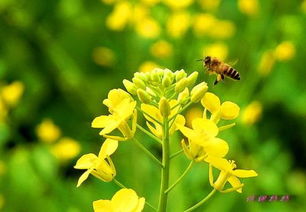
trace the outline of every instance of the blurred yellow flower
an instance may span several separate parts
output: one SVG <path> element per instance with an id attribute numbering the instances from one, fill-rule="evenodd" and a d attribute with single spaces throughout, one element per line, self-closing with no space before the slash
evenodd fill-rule
<path id="1" fill-rule="evenodd" d="M 143 22 L 141 21 L 149 16 L 149 8 L 146 6 L 141 4 L 137 4 L 135 5 L 134 5 L 133 9 L 133 13 L 131 18 L 131 22 L 135 24 L 140 23 L 138 22 Z"/>
<path id="2" fill-rule="evenodd" d="M 145 202 L 145 198 L 143 197 L 139 198 L 135 191 L 131 189 L 124 188 L 115 193 L 111 200 L 98 200 L 93 202 L 93 204 L 94 212 L 140 212 L 143 210 Z"/>
<path id="3" fill-rule="evenodd" d="M 146 104 L 141 104 L 141 110 L 150 115 L 151 117 L 150 117 L 145 114 L 144 115 L 147 121 L 146 123 L 151 132 L 158 138 L 162 138 L 162 131 L 163 133 L 162 127 L 159 123 L 155 121 L 156 120 L 160 122 L 161 123 L 163 123 L 163 117 L 161 113 L 160 109 L 152 105 Z M 185 124 L 185 120 L 183 116 L 181 115 L 177 115 L 175 119 L 168 124 L 170 125 L 169 134 L 171 135 L 178 129 L 176 125 L 183 125 Z M 180 106 L 174 107 L 174 106 L 178 104 L 178 101 L 174 100 L 169 101 L 170 108 L 173 108 L 168 116 L 169 119 L 175 115 L 180 110 Z M 151 118 L 152 116 L 155 120 Z M 171 123 L 174 122 L 173 124 Z"/>
<path id="4" fill-rule="evenodd" d="M 5 165 L 4 161 L 0 160 L 0 176 L 2 176 L 6 171 L 6 163 Z"/>
<path id="5" fill-rule="evenodd" d="M 160 66 L 155 63 L 151 61 L 144 61 L 146 62 L 142 63 L 138 69 L 139 72 L 149 72 L 153 70 L 154 68 L 158 68 Z"/>
<path id="6" fill-rule="evenodd" d="M 182 132 L 182 134 L 188 138 L 188 143 L 182 142 L 182 146 L 187 156 L 188 157 L 199 161 L 199 157 L 203 159 L 209 156 L 224 157 L 228 152 L 229 148 L 227 142 L 221 139 L 216 137 L 219 131 L 218 127 L 216 125 L 213 121 L 201 118 L 197 118 L 192 121 L 192 129 L 186 127 L 182 125 L 178 125 L 178 129 Z M 198 146 L 204 147 L 202 149 Z"/>
<path id="7" fill-rule="evenodd" d="M 11 106 L 11 107 L 16 105 L 20 99 L 23 93 L 24 89 L 24 85 L 22 82 L 18 81 L 17 81 L 12 82 L 12 83 L 1 88 L 0 93 L 0 98 L 4 101 L 2 102 L 6 104 L 5 105 Z"/>
<path id="8" fill-rule="evenodd" d="M 201 118 L 203 113 L 203 111 L 198 107 L 193 107 L 191 108 L 186 112 L 185 117 L 186 121 L 186 125 L 187 127 L 191 127 L 192 125 L 192 121 L 196 118 Z"/>
<path id="9" fill-rule="evenodd" d="M 175 38 L 179 38 L 183 36 L 189 28 L 191 19 L 189 13 L 181 11 L 182 12 L 176 12 L 169 17 L 167 21 L 167 26 L 166 24 L 168 34 L 173 37 Z"/>
<path id="10" fill-rule="evenodd" d="M 36 133 L 40 141 L 47 142 L 45 143 L 50 143 L 54 142 L 60 137 L 61 133 L 61 131 L 58 126 L 55 125 L 51 119 L 44 119 L 36 128 Z"/>
<path id="11" fill-rule="evenodd" d="M 258 0 L 239 0 L 238 3 L 239 10 L 243 13 L 247 15 L 252 16 L 257 15 L 259 10 L 259 4 Z"/>
<path id="12" fill-rule="evenodd" d="M 203 48 L 203 57 L 208 56 L 216 57 L 220 59 L 221 60 L 225 60 L 228 54 L 228 48 L 226 44 L 221 42 L 216 42 L 218 43 L 215 43 L 208 45 Z"/>
<path id="13" fill-rule="evenodd" d="M 242 117 L 242 122 L 246 124 L 251 125 L 258 121 L 260 118 L 262 111 L 262 104 L 258 101 L 253 101 L 252 103 L 247 106 L 243 112 Z"/>
<path id="14" fill-rule="evenodd" d="M 78 181 L 77 187 L 79 187 L 88 177 L 90 173 L 102 181 L 106 182 L 113 181 L 111 180 L 115 177 L 116 173 L 115 167 L 110 157 L 116 150 L 118 146 L 118 141 L 110 139 L 106 139 L 101 147 L 100 151 L 97 157 L 94 153 L 85 154 L 79 159 L 74 167 L 76 169 L 87 169 L 81 176 Z"/>
<path id="15" fill-rule="evenodd" d="M 232 120 L 236 118 L 239 114 L 240 109 L 238 105 L 232 102 L 228 101 L 226 101 L 221 104 L 220 101 L 219 97 L 218 97 L 214 94 L 210 92 L 206 92 L 204 96 L 201 101 L 201 103 L 205 109 L 206 110 L 208 110 L 211 114 L 210 120 L 212 120 L 216 123 L 218 123 L 220 119 L 228 120 Z M 206 119 L 206 113 L 204 116 L 205 116 Z"/>
<path id="16" fill-rule="evenodd" d="M 196 14 L 195 16 L 192 23 L 193 25 L 193 30 L 196 36 L 200 37 L 204 35 L 208 35 L 213 28 L 215 27 L 217 20 L 212 14 L 206 13 Z"/>
<path id="17" fill-rule="evenodd" d="M 258 176 L 258 174 L 253 170 L 248 170 L 236 169 L 236 166 L 235 161 L 229 161 L 225 159 L 217 157 L 208 157 L 204 160 L 209 163 L 209 179 L 210 185 L 220 192 L 225 193 L 233 191 L 236 191 L 240 193 L 242 192 L 242 187 L 245 185 L 240 182 L 239 178 L 246 178 Z M 212 167 L 214 167 L 220 170 L 220 173 L 218 179 L 214 182 L 213 172 Z M 223 189 L 225 185 L 228 181 L 231 184 L 232 188 L 227 189 Z"/>
<path id="18" fill-rule="evenodd" d="M 202 8 L 206 10 L 213 10 L 217 9 L 220 3 L 220 0 L 199 0 L 199 2 Z"/>
<path id="19" fill-rule="evenodd" d="M 232 37 L 235 33 L 236 28 L 235 27 L 234 23 L 232 21 L 224 20 L 218 20 L 215 24 L 215 26 L 209 31 L 209 35 L 213 38 L 225 39 L 228 38 Z"/>
<path id="20" fill-rule="evenodd" d="M 61 161 L 66 161 L 72 159 L 77 156 L 80 152 L 80 147 L 79 142 L 71 138 L 65 137 L 63 137 L 55 144 L 51 147 L 51 151 L 54 155 L 57 158 Z"/>
<path id="21" fill-rule="evenodd" d="M 104 128 L 100 131 L 100 135 L 109 138 L 113 138 L 117 140 L 125 140 L 129 139 L 133 137 L 136 129 L 136 125 L 137 113 L 135 109 L 136 103 L 133 99 L 128 93 L 121 89 L 112 89 L 108 94 L 108 99 L 103 100 L 103 104 L 109 108 L 110 115 L 102 115 L 94 119 L 92 123 L 92 128 Z M 107 135 L 117 128 L 122 133 L 123 137 Z M 127 122 L 132 116 L 132 130 L 129 126 Z"/>
<path id="22" fill-rule="evenodd" d="M 176 10 L 183 9 L 187 7 L 193 3 L 193 0 L 163 0 L 164 4 L 165 4 L 170 8 Z"/>
<path id="23" fill-rule="evenodd" d="M 271 71 L 275 63 L 275 56 L 274 51 L 270 50 L 266 50 L 261 57 L 258 67 L 258 71 L 260 75 L 264 76 L 268 75 Z"/>
<path id="24" fill-rule="evenodd" d="M 147 17 L 138 22 L 137 23 L 135 27 L 137 33 L 141 36 L 147 38 L 156 38 L 160 33 L 160 27 L 157 21 L 156 22 L 153 18 L 149 18 Z"/>
<path id="25" fill-rule="evenodd" d="M 153 6 L 161 1 L 162 0 L 141 0 L 142 3 L 149 6 Z"/>
<path id="26" fill-rule="evenodd" d="M 115 58 L 114 52 L 110 49 L 105 47 L 98 47 L 93 50 L 93 59 L 96 64 L 103 66 L 112 66 L 114 62 Z"/>
<path id="27" fill-rule="evenodd" d="M 150 51 L 152 55 L 158 58 L 164 58 L 169 57 L 172 53 L 172 45 L 168 42 L 163 40 L 159 40 L 151 46 Z"/>
<path id="28" fill-rule="evenodd" d="M 106 25 L 109 29 L 119 31 L 123 30 L 127 24 L 132 14 L 132 6 L 130 2 L 126 1 L 120 1 L 115 5 L 114 9 L 111 14 L 107 17 L 106 21 Z"/>
<path id="29" fill-rule="evenodd" d="M 5 201 L 4 197 L 1 193 L 0 195 L 0 210 L 3 208 Z"/>
<path id="30" fill-rule="evenodd" d="M 292 59 L 295 55 L 295 48 L 294 44 L 290 41 L 284 41 L 277 46 L 275 50 L 275 58 L 280 61 L 286 61 Z"/>

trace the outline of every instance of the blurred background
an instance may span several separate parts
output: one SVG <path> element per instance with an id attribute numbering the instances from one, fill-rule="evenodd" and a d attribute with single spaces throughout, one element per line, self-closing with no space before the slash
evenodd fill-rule
<path id="1" fill-rule="evenodd" d="M 103 140 L 98 134 L 99 130 L 89 127 L 93 118 L 108 112 L 102 102 L 110 89 L 122 87 L 122 79 L 131 79 L 135 71 L 145 72 L 157 67 L 165 67 L 175 71 L 183 68 L 188 73 L 200 71 L 199 81 L 208 81 L 211 91 L 217 94 L 222 101 L 231 100 L 241 106 L 241 113 L 235 127 L 219 135 L 228 142 L 230 149 L 228 158 L 236 160 L 238 167 L 257 170 L 259 177 L 244 180 L 245 185 L 243 193 L 216 194 L 202 210 L 209 211 L 306 211 L 306 181 L 306 109 L 305 61 L 306 53 L 305 37 L 306 29 L 306 0 L 269 1 L 259 0 L 103 0 L 55 0 L 51 1 L 27 0 L 0 0 L 0 211 L 11 212 L 62 211 L 69 212 L 92 211 L 92 201 L 100 199 L 110 199 L 119 188 L 113 183 L 104 183 L 91 176 L 80 188 L 76 188 L 77 179 L 83 172 L 72 168 L 76 161 L 82 154 L 91 152 L 97 154 Z M 129 141 L 120 143 L 120 147 L 113 157 L 118 173 L 116 178 L 155 205 L 156 205 L 159 182 L 159 168 Z M 207 164 L 197 164 L 170 196 L 169 211 L 182 211 L 202 199 L 211 189 L 208 183 Z M 211 86 L 215 78 L 204 73 L 201 63 L 195 60 L 207 55 L 215 56 L 228 62 L 239 60 L 234 66 L 240 73 L 241 79 L 238 83 L 228 79 L 216 86 Z M 253 195 L 292 195 L 289 202 L 247 202 L 246 197 Z M 186 157 L 182 155 L 173 160 L 171 180 L 176 179 L 189 163 Z M 188 122 L 201 113 L 200 104 L 185 112 Z M 156 154 L 160 153 L 153 143 L 145 142 Z M 178 138 L 173 140 L 173 149 L 179 148 Z"/>

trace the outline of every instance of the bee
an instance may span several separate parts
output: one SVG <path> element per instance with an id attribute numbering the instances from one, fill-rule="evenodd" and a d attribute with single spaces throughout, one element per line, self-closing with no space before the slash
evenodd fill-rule
<path id="1" fill-rule="evenodd" d="M 203 62 L 203 67 L 208 69 L 208 72 L 211 74 L 215 73 L 217 76 L 216 81 L 215 79 L 214 85 L 216 85 L 219 81 L 224 80 L 225 76 L 226 76 L 235 80 L 240 80 L 240 75 L 237 70 L 236 70 L 229 65 L 223 62 L 217 58 L 215 57 L 207 56 L 203 59 L 197 60 Z"/>

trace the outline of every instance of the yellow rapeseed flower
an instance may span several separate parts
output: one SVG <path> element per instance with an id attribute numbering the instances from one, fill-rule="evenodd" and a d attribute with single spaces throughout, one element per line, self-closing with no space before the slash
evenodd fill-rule
<path id="1" fill-rule="evenodd" d="M 135 109 L 136 103 L 133 99 L 128 93 L 121 89 L 112 89 L 108 94 L 108 99 L 103 100 L 103 104 L 107 106 L 111 115 L 103 115 L 95 118 L 92 123 L 92 128 L 104 128 L 100 131 L 100 135 L 108 138 L 112 138 L 118 140 L 125 140 L 129 139 L 133 137 L 136 129 L 137 113 Z M 122 133 L 123 137 L 107 135 L 117 128 Z M 127 122 L 132 116 L 132 130 Z"/>
<path id="2" fill-rule="evenodd" d="M 199 0 L 199 2 L 202 8 L 206 10 L 213 10 L 217 9 L 220 3 L 220 0 Z"/>
<path id="3" fill-rule="evenodd" d="M 104 47 L 98 47 L 93 50 L 93 54 L 92 54 L 94 62 L 99 65 L 104 66 L 112 66 L 114 62 L 115 58 L 115 54 L 114 53 L 111 49 Z"/>
<path id="4" fill-rule="evenodd" d="M 228 38 L 232 37 L 235 34 L 236 28 L 233 22 L 232 21 L 224 20 L 217 20 L 214 27 L 209 32 L 209 36 L 213 38 L 225 39 Z"/>
<path id="5" fill-rule="evenodd" d="M 215 94 L 208 92 L 207 91 L 201 101 L 201 102 L 206 111 L 207 109 L 211 114 L 210 120 L 212 120 L 216 123 L 218 123 L 220 119 L 228 120 L 232 120 L 236 118 L 239 114 L 240 109 L 238 105 L 232 102 L 228 101 L 226 101 L 221 104 L 220 101 L 219 96 L 218 98 Z M 206 114 L 204 114 L 204 117 L 206 117 Z"/>
<path id="6" fill-rule="evenodd" d="M 145 198 L 143 197 L 139 198 L 135 191 L 131 189 L 124 188 L 115 193 L 111 200 L 98 200 L 93 202 L 93 204 L 94 212 L 140 212 L 143 210 L 145 202 Z"/>
<path id="7" fill-rule="evenodd" d="M 259 11 L 259 4 L 258 0 L 239 0 L 238 3 L 239 10 L 243 13 L 247 15 L 252 16 L 257 15 Z"/>
<path id="8" fill-rule="evenodd" d="M 24 90 L 24 86 L 22 82 L 18 81 L 16 81 L 12 83 L 1 88 L 0 93 L 0 97 L 5 105 L 11 106 L 11 107 L 15 106 L 18 102 L 22 95 Z"/>
<path id="9" fill-rule="evenodd" d="M 132 14 L 132 6 L 130 2 L 126 1 L 120 1 L 115 5 L 114 9 L 111 14 L 107 17 L 106 21 L 106 25 L 109 29 L 117 31 L 119 31 L 123 30 L 129 21 L 130 18 Z"/>
<path id="10" fill-rule="evenodd" d="M 198 107 L 193 107 L 188 110 L 187 111 L 185 117 L 186 121 L 186 125 L 187 127 L 191 127 L 192 125 L 192 121 L 197 118 L 201 118 L 203 113 L 203 111 Z"/>
<path id="11" fill-rule="evenodd" d="M 270 50 L 266 50 L 261 57 L 258 67 L 258 71 L 260 75 L 265 76 L 267 76 L 271 71 L 272 70 L 275 63 L 275 56 L 274 51 Z"/>
<path id="12" fill-rule="evenodd" d="M 262 104 L 258 101 L 254 101 L 248 105 L 244 110 L 242 116 L 242 122 L 248 125 L 251 125 L 257 122 L 261 115 L 262 111 Z"/>
<path id="13" fill-rule="evenodd" d="M 154 62 L 150 61 L 146 61 L 142 63 L 138 69 L 139 72 L 149 72 L 153 70 L 154 68 L 158 68 L 159 66 Z"/>
<path id="14" fill-rule="evenodd" d="M 153 6 L 160 2 L 162 0 L 141 0 L 142 3 L 149 6 Z"/>
<path id="15" fill-rule="evenodd" d="M 254 170 L 248 170 L 236 169 L 236 165 L 234 161 L 229 161 L 225 159 L 216 157 L 208 157 L 204 160 L 209 163 L 209 179 L 210 185 L 216 189 L 217 190 L 223 193 L 227 193 L 232 191 L 236 191 L 240 193 L 242 192 L 242 187 L 245 185 L 240 182 L 239 178 L 245 178 L 254 177 L 258 175 Z M 220 170 L 220 173 L 218 179 L 214 182 L 213 172 L 212 167 L 214 167 Z M 232 188 L 226 189 L 224 191 L 224 187 L 227 182 L 231 184 Z"/>
<path id="16" fill-rule="evenodd" d="M 188 138 L 188 143 L 182 141 L 182 145 L 187 157 L 194 159 L 198 161 L 210 156 L 220 157 L 224 157 L 228 152 L 229 148 L 227 142 L 221 139 L 216 137 L 219 131 L 218 127 L 213 121 L 201 118 L 197 118 L 192 121 L 192 129 L 186 127 L 182 125 L 178 125 L 178 129 L 182 132 L 182 134 Z"/>
<path id="17" fill-rule="evenodd" d="M 158 138 L 162 138 L 162 126 L 157 122 L 163 123 L 163 117 L 159 109 L 159 108 L 156 107 L 152 105 L 146 104 L 142 104 L 141 107 L 142 111 L 143 111 L 151 116 L 152 117 L 150 117 L 145 114 L 144 115 L 147 121 L 146 123 L 151 132 Z M 181 115 L 177 115 L 175 119 L 168 124 L 172 127 L 169 130 L 169 135 L 173 134 L 177 129 L 177 125 L 183 125 L 185 124 L 185 120 L 183 116 Z M 174 108 L 173 107 L 178 104 L 178 100 L 171 100 L 169 103 L 171 109 L 172 107 L 173 108 L 171 111 L 168 117 L 169 119 L 175 115 L 179 111 L 180 107 L 178 107 L 178 106 Z M 150 118 L 153 117 L 154 119 Z M 158 122 L 154 121 L 157 120 Z M 171 123 L 174 122 L 173 124 Z"/>
<path id="18" fill-rule="evenodd" d="M 215 43 L 208 45 L 203 48 L 203 57 L 207 56 L 211 56 L 219 58 L 221 60 L 225 60 L 228 54 L 228 48 L 226 44 L 221 42 L 216 42 L 218 43 Z"/>
<path id="19" fill-rule="evenodd" d="M 179 38 L 183 36 L 185 34 L 189 27 L 191 19 L 189 13 L 185 12 L 186 11 L 182 11 L 180 12 L 176 12 L 169 17 L 167 21 L 167 26 L 166 24 L 168 34 L 173 37 L 175 38 Z"/>
<path id="20" fill-rule="evenodd" d="M 77 156 L 80 152 L 80 147 L 79 142 L 71 138 L 65 137 L 63 137 L 55 144 L 51 147 L 51 151 L 55 157 L 64 162 L 68 160 L 72 159 Z"/>
<path id="21" fill-rule="evenodd" d="M 164 40 L 160 40 L 156 42 L 151 46 L 150 51 L 152 55 L 158 58 L 164 58 L 169 57 L 172 53 L 172 45 L 168 42 Z"/>
<path id="22" fill-rule="evenodd" d="M 115 177 L 116 173 L 115 167 L 110 157 L 116 150 L 118 146 L 118 141 L 110 139 L 106 139 L 101 147 L 100 151 L 97 157 L 94 153 L 85 154 L 79 159 L 74 167 L 76 169 L 86 169 L 86 170 L 81 176 L 78 181 L 77 187 L 78 187 L 88 178 L 89 174 L 91 174 L 105 182 L 107 182 L 111 181 Z"/>
<path id="23" fill-rule="evenodd" d="M 160 27 L 157 21 L 152 18 L 147 17 L 138 22 L 137 23 L 135 27 L 137 33 L 141 36 L 145 38 L 156 38 L 160 33 Z"/>
<path id="24" fill-rule="evenodd" d="M 145 5 L 139 4 L 135 4 L 137 5 L 134 5 L 132 13 L 131 21 L 134 25 L 135 24 L 142 22 L 142 20 L 147 19 L 145 18 L 149 17 L 149 8 Z"/>
<path id="25" fill-rule="evenodd" d="M 176 10 L 183 9 L 187 7 L 193 3 L 193 0 L 163 0 L 164 4 L 165 4 L 170 8 Z"/>
<path id="26" fill-rule="evenodd" d="M 275 58 L 280 61 L 286 61 L 292 59 L 295 55 L 295 48 L 294 44 L 290 41 L 284 41 L 277 46 L 275 50 Z"/>
<path id="27" fill-rule="evenodd" d="M 59 127 L 55 125 L 51 119 L 44 119 L 36 128 L 36 133 L 39 139 L 44 142 L 47 143 L 52 143 L 56 141 L 60 136 L 61 135 L 61 131 Z"/>

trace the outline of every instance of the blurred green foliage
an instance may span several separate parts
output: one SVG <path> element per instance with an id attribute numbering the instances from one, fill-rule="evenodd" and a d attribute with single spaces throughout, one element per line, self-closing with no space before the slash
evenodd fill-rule
<path id="1" fill-rule="evenodd" d="M 306 181 L 306 119 L 306 87 L 304 81 L 306 77 L 304 60 L 306 55 L 305 36 L 306 30 L 306 1 L 293 0 L 275 1 L 209 1 L 205 0 L 191 1 L 135 1 L 103 0 L 99 1 L 71 0 L 52 1 L 0 0 L 0 90 L 14 82 L 22 82 L 21 96 L 16 98 L 16 103 L 0 109 L 0 177 L 0 211 L 62 211 L 75 212 L 92 210 L 92 201 L 99 199 L 109 199 L 118 188 L 115 184 L 101 182 L 92 177 L 76 190 L 76 183 L 81 172 L 72 168 L 78 156 L 84 153 L 98 152 L 102 139 L 96 130 L 89 128 L 94 117 L 107 112 L 101 103 L 111 88 L 123 87 L 122 80 L 131 78 L 134 72 L 146 70 L 156 65 L 174 70 L 184 69 L 188 72 L 201 71 L 200 79 L 208 82 L 211 90 L 223 99 L 237 102 L 241 107 L 241 116 L 236 127 L 221 136 L 229 143 L 231 150 L 229 157 L 235 159 L 240 167 L 251 168 L 260 173 L 257 178 L 245 180 L 244 193 L 217 194 L 204 208 L 209 211 L 305 211 Z M 153 203 L 157 201 L 159 174 L 157 167 L 129 142 L 123 142 L 113 158 L 118 172 L 118 179 L 136 190 L 138 194 Z M 170 196 L 169 208 L 181 211 L 201 199 L 209 192 L 207 169 L 198 164 Z M 62 136 L 72 138 L 79 143 L 81 150 L 79 154 L 61 161 L 54 152 L 54 145 L 60 142 L 60 136 L 55 143 L 45 143 L 37 134 L 37 126 L 47 118 L 51 119 L 60 130 Z M 227 61 L 239 59 L 235 67 L 241 74 L 241 82 L 226 81 L 212 87 L 215 78 L 204 73 L 202 65 L 194 60 L 209 54 L 218 56 Z M 254 195 L 288 194 L 294 197 L 288 202 L 266 203 L 246 202 L 247 196 Z M 176 179 L 188 164 L 186 157 L 182 155 L 174 161 L 171 179 Z M 245 109 L 253 101 L 259 103 L 258 109 Z M 0 95 L 12 96 L 14 90 Z M 255 116 L 253 121 L 247 121 L 246 117 Z M 145 141 L 145 145 L 155 146 Z"/>

